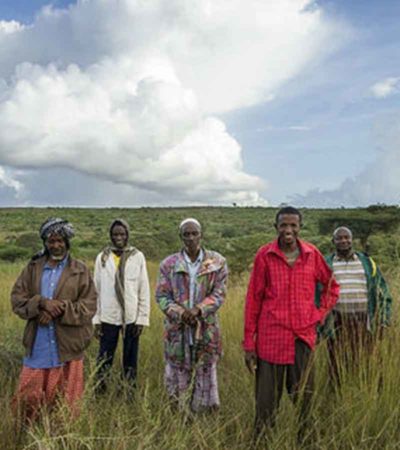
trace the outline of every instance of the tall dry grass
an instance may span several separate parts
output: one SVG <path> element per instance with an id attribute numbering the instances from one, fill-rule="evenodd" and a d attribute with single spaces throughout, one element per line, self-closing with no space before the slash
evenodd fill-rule
<path id="1" fill-rule="evenodd" d="M 9 291 L 21 267 L 17 265 L 1 265 L 0 270 L 0 316 L 2 320 L 0 331 L 0 409 L 2 416 L 0 423 L 0 448 L 8 450 L 14 449 L 51 450 L 59 449 L 72 450 L 191 449 L 246 449 L 251 446 L 254 415 L 253 380 L 244 367 L 241 346 L 243 304 L 247 280 L 243 278 L 230 281 L 228 298 L 220 313 L 224 339 L 224 356 L 219 366 L 219 381 L 222 406 L 219 414 L 191 417 L 171 411 L 163 388 L 162 317 L 153 303 L 151 327 L 144 332 L 140 346 L 139 387 L 134 398 L 119 378 L 120 361 L 116 359 L 111 387 L 104 397 L 96 398 L 93 393 L 95 360 L 97 343 L 93 342 L 86 358 L 86 390 L 81 417 L 71 422 L 66 408 L 62 406 L 33 427 L 16 433 L 9 405 L 16 385 L 22 357 L 21 336 L 24 322 L 12 314 L 9 302 Z M 317 376 L 316 390 L 313 402 L 312 418 L 303 446 L 297 444 L 297 408 L 284 396 L 276 425 L 265 441 L 259 443 L 258 447 L 278 450 L 299 448 L 320 449 L 400 449 L 400 363 L 400 333 L 397 327 L 397 305 L 394 324 L 373 356 L 362 362 L 354 373 L 342 372 L 342 388 L 334 390 L 327 383 L 326 350 L 324 344 L 320 345 L 316 353 Z M 400 292 L 399 270 L 390 274 L 391 289 L 395 300 Z M 153 286 L 156 278 L 156 265 L 150 263 L 150 275 Z M 381 374 L 384 383 L 379 387 Z"/>

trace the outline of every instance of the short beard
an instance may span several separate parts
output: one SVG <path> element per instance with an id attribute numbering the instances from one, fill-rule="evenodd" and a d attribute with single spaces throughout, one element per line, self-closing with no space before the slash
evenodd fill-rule
<path id="1" fill-rule="evenodd" d="M 55 261 L 61 261 L 65 258 L 66 254 L 66 253 L 64 254 L 59 256 L 51 255 L 50 254 L 50 258 L 54 260 Z"/>
<path id="2" fill-rule="evenodd" d="M 354 252 L 352 247 L 348 248 L 350 249 L 342 250 L 336 249 L 336 252 L 338 255 L 346 257 L 347 256 L 352 256 L 352 255 Z"/>

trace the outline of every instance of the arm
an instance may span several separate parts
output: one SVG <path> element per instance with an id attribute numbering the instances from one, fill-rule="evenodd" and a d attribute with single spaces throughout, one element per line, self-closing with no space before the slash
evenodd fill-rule
<path id="1" fill-rule="evenodd" d="M 328 265 L 322 255 L 317 250 L 316 259 L 316 281 L 320 284 L 321 288 L 319 302 L 320 319 L 320 323 L 323 324 L 327 316 L 331 310 L 335 305 L 339 297 L 340 287 L 335 278 L 332 269 Z"/>
<path id="2" fill-rule="evenodd" d="M 318 309 L 320 308 L 321 300 L 321 295 L 323 288 L 322 284 L 318 282 L 316 283 L 315 294 L 315 305 Z M 332 269 L 333 261 L 333 256 L 332 254 L 325 257 L 325 260 L 329 267 Z"/>
<path id="3" fill-rule="evenodd" d="M 73 326 L 82 326 L 88 323 L 91 323 L 92 319 L 96 312 L 97 302 L 97 295 L 93 280 L 87 267 L 84 271 L 79 274 L 79 292 L 78 297 L 75 302 L 70 299 L 63 299 L 62 301 L 65 306 L 64 314 L 58 319 L 61 324 Z"/>
<path id="4" fill-rule="evenodd" d="M 183 306 L 177 304 L 174 300 L 172 287 L 168 271 L 168 269 L 165 264 L 162 263 L 160 266 L 156 289 L 156 301 L 159 307 L 164 314 L 167 315 L 170 320 L 177 323 L 181 322 L 181 317 L 185 309 Z"/>
<path id="5" fill-rule="evenodd" d="M 206 317 L 211 314 L 214 314 L 222 305 L 224 301 L 226 293 L 226 286 L 228 275 L 228 269 L 225 261 L 224 264 L 216 273 L 216 277 L 214 285 L 211 293 L 195 306 L 200 309 L 200 314 L 202 317 Z"/>
<path id="6" fill-rule="evenodd" d="M 94 277 L 93 275 L 94 285 L 96 290 L 98 294 L 97 297 L 97 307 L 96 312 L 93 318 L 93 324 L 98 326 L 101 322 L 101 304 L 100 300 L 101 284 L 101 272 L 102 268 L 101 263 L 101 257 L 102 253 L 101 253 L 97 256 L 94 269 Z"/>
<path id="7" fill-rule="evenodd" d="M 257 329 L 258 319 L 261 311 L 261 307 L 264 294 L 266 279 L 265 273 L 266 269 L 265 261 L 262 253 L 259 251 L 256 256 L 251 274 L 246 297 L 244 325 L 244 334 L 243 347 L 246 352 L 255 352 L 255 340 L 257 333 Z"/>
<path id="8" fill-rule="evenodd" d="M 149 326 L 150 306 L 150 291 L 149 282 L 146 264 L 146 261 L 143 255 L 141 255 L 141 263 L 139 279 L 138 296 L 138 313 L 136 323 L 138 325 Z"/>
<path id="9" fill-rule="evenodd" d="M 391 316 L 392 308 L 392 298 L 387 284 L 379 268 L 377 268 L 376 278 L 375 282 L 376 286 L 377 302 L 379 310 L 379 325 L 385 327 L 390 325 Z"/>
<path id="10" fill-rule="evenodd" d="M 32 275 L 30 266 L 28 264 L 24 269 L 19 276 L 14 285 L 11 292 L 11 303 L 13 311 L 16 314 L 21 318 L 25 320 L 36 318 L 39 314 L 41 295 L 31 295 L 31 283 Z"/>

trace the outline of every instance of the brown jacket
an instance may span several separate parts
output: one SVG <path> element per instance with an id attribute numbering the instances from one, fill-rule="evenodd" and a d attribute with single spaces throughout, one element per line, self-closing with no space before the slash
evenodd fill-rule
<path id="1" fill-rule="evenodd" d="M 55 329 L 57 338 L 60 361 L 65 362 L 82 358 L 83 352 L 88 346 L 93 333 L 91 320 L 96 311 L 97 296 L 92 278 L 88 269 L 84 263 L 69 257 L 69 261 L 63 271 L 53 298 L 63 301 L 65 305 L 65 310 L 62 316 L 54 319 Z M 48 257 L 44 256 L 36 260 L 29 262 L 18 278 L 11 292 L 11 301 L 13 310 L 18 316 L 27 321 L 24 333 L 23 340 L 27 356 L 31 353 L 38 325 L 39 303 L 41 299 L 40 288 L 42 271 Z"/>

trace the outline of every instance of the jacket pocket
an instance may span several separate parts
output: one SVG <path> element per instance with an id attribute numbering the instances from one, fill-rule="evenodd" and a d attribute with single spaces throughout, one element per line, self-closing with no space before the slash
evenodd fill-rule
<path id="1" fill-rule="evenodd" d="M 58 330 L 57 336 L 59 343 L 60 347 L 62 346 L 66 353 L 71 354 L 79 354 L 83 352 L 89 345 L 93 334 L 93 329 L 91 325 L 80 326 L 80 327 L 64 325 L 61 329 Z"/>

